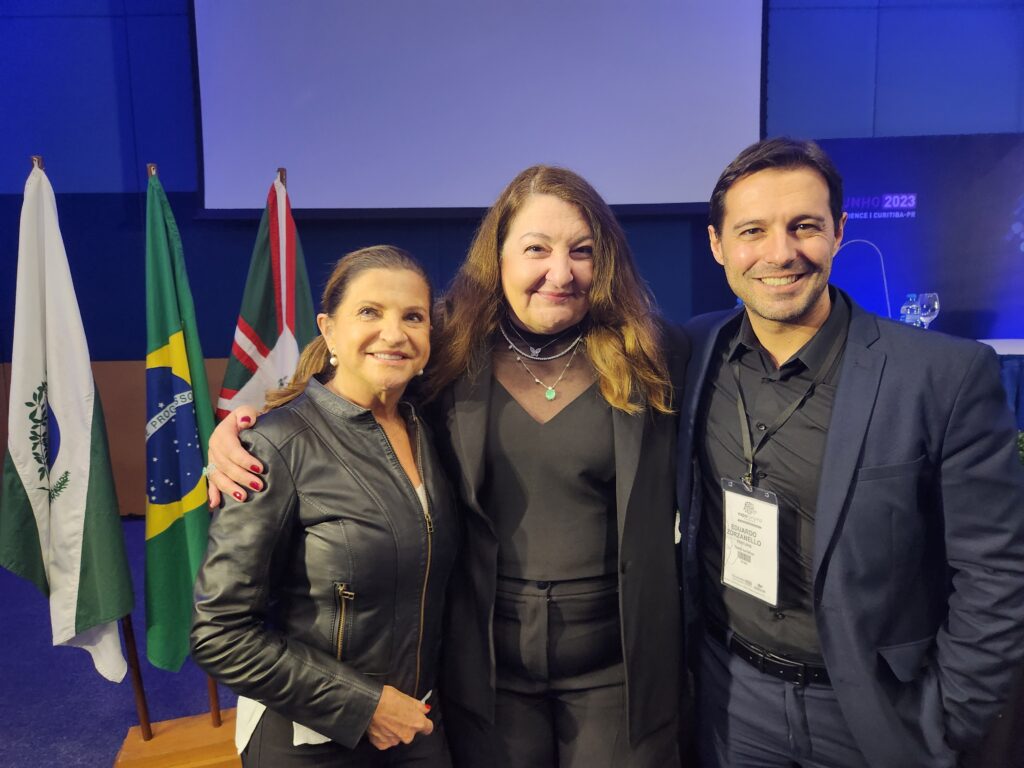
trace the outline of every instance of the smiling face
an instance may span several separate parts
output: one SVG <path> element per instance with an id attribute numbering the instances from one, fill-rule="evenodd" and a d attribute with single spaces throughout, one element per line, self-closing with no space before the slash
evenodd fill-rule
<path id="1" fill-rule="evenodd" d="M 576 207 L 553 195 L 535 194 L 528 198 L 510 224 L 500 252 L 501 283 L 506 302 L 514 321 L 527 330 L 544 334 L 557 333 L 583 320 L 589 309 L 588 294 L 593 278 L 593 235 L 586 221 Z"/>
<path id="2" fill-rule="evenodd" d="M 827 288 L 833 258 L 841 242 L 846 215 L 834 227 L 829 205 L 829 191 L 823 176 L 809 168 L 763 170 L 739 179 L 726 192 L 721 232 L 709 227 L 710 245 L 715 258 L 724 268 L 727 280 L 734 293 L 743 301 L 755 330 L 772 326 L 793 326 L 820 327 L 829 314 L 830 306 Z"/>
<path id="3" fill-rule="evenodd" d="M 372 268 L 359 273 L 350 282 L 340 303 L 332 315 L 320 313 L 316 320 L 328 347 L 337 357 L 337 365 L 329 386 L 347 399 L 368 408 L 375 401 L 398 400 L 410 380 L 425 367 L 430 353 L 429 288 L 424 278 L 412 270 Z"/>

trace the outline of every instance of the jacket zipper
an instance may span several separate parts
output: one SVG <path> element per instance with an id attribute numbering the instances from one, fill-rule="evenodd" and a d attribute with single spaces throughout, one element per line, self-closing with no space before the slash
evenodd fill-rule
<path id="1" fill-rule="evenodd" d="M 336 657 L 338 661 L 342 660 L 347 604 L 355 598 L 354 592 L 348 590 L 348 584 L 344 583 L 336 584 L 336 592 L 339 610 L 339 619 L 336 640 L 336 646 L 337 650 Z"/>
<path id="2" fill-rule="evenodd" d="M 418 417 L 413 413 L 412 421 L 416 429 L 416 441 L 414 453 L 414 462 L 419 472 L 426 499 L 426 505 L 422 504 L 409 476 L 399 462 L 399 469 L 405 477 L 413 493 L 417 506 L 423 509 L 423 515 L 426 533 L 427 555 L 421 591 L 420 602 L 419 623 L 416 654 L 416 670 L 414 686 L 414 697 L 419 697 L 419 687 L 421 671 L 421 656 L 424 627 L 425 606 L 432 556 L 432 538 L 434 531 L 434 524 L 430 511 L 429 494 L 426 487 L 426 479 L 421 469 L 421 462 L 422 430 L 420 426 Z M 380 431 L 397 462 L 397 456 L 394 452 L 394 447 L 381 426 L 377 425 Z"/>
<path id="3" fill-rule="evenodd" d="M 424 631 L 425 607 L 432 555 L 432 536 L 434 532 L 434 525 L 430 511 L 429 495 L 427 491 L 425 476 L 420 472 L 426 503 L 422 505 L 426 531 L 427 553 L 420 604 L 419 628 L 416 657 L 416 673 L 414 691 L 417 698 L 419 697 L 419 685 L 421 670 L 421 654 Z M 416 426 L 416 453 L 415 458 L 418 469 L 421 465 L 420 459 L 422 444 L 421 440 L 422 430 L 417 420 L 413 419 Z"/>

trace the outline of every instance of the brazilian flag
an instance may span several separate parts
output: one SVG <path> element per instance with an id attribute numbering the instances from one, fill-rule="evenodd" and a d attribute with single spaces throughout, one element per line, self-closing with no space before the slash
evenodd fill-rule
<path id="1" fill-rule="evenodd" d="M 150 173 L 147 196 L 146 233 L 147 345 L 146 366 L 147 410 L 146 437 L 147 494 L 146 515 L 146 564 L 145 573 L 147 656 L 155 667 L 177 672 L 187 656 L 194 579 L 205 554 L 209 521 L 206 480 L 202 470 L 206 463 L 206 445 L 214 425 L 212 409 L 179 232 L 167 198 L 153 167 Z"/>

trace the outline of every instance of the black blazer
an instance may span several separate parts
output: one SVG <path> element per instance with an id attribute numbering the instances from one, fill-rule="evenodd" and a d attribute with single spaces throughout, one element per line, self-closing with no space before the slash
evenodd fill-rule
<path id="1" fill-rule="evenodd" d="M 814 610 L 822 651 L 838 699 L 858 746 L 873 766 L 954 766 L 956 754 L 981 738 L 1006 696 L 1015 669 L 1024 654 L 1024 472 L 1015 453 L 1015 431 L 993 351 L 982 344 L 879 319 L 852 303 L 851 320 L 824 454 L 816 514 L 814 554 Z M 695 318 L 686 328 L 696 347 L 681 418 L 679 494 L 683 510 L 684 566 L 687 607 L 696 604 L 699 571 L 697 543 L 701 519 L 700 487 L 691 439 L 704 381 L 719 333 L 736 311 Z"/>
<path id="2" fill-rule="evenodd" d="M 618 545 L 619 596 L 628 709 L 628 734 L 633 745 L 654 731 L 677 722 L 681 697 L 681 620 L 673 526 L 676 514 L 674 490 L 677 417 L 645 411 L 634 416 L 613 409 Z M 473 377 L 463 376 L 440 397 L 434 416 L 439 451 L 459 495 L 463 517 L 463 550 L 450 580 L 447 611 L 449 629 L 443 642 L 443 684 L 446 698 L 489 723 L 494 723 L 495 692 L 495 661 L 492 626 L 496 587 L 498 542 L 489 516 L 481 507 L 478 495 L 484 482 L 484 448 L 492 377 L 489 362 Z M 674 383 L 681 382 L 690 346 L 677 329 L 665 329 L 665 342 Z M 453 725 L 449 737 L 454 742 L 459 738 Z"/>

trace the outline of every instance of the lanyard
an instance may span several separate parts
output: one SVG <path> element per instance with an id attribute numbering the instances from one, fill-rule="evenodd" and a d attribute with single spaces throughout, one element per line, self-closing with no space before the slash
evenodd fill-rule
<path id="1" fill-rule="evenodd" d="M 840 334 L 833 344 L 826 358 L 814 378 L 801 395 L 788 405 L 776 419 L 762 434 L 754 446 L 740 382 L 739 363 L 735 361 L 731 365 L 737 393 L 737 409 L 743 445 L 744 457 L 748 471 L 740 478 L 746 487 L 753 488 L 754 462 L 756 454 L 763 446 L 789 419 L 802 405 L 813 392 L 825 379 L 845 345 L 845 334 Z"/>

